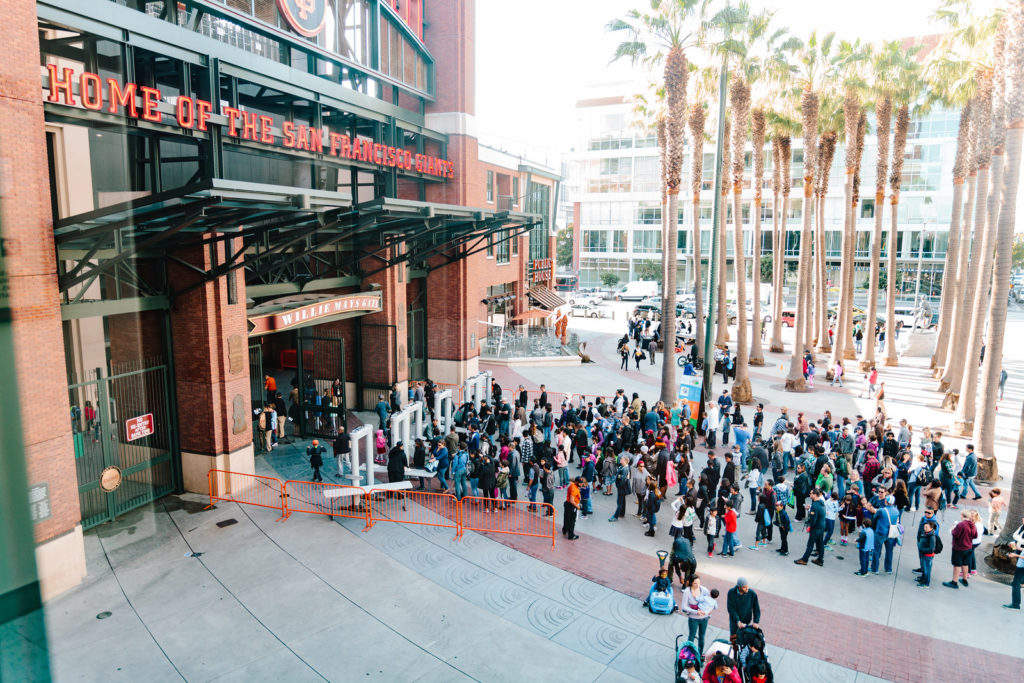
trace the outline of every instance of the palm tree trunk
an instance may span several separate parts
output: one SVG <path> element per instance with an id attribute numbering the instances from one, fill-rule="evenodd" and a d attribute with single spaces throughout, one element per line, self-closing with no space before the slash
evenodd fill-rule
<path id="1" fill-rule="evenodd" d="M 946 336 L 946 352 L 941 358 L 941 365 L 936 366 L 932 376 L 940 380 L 940 391 L 942 391 L 941 381 L 946 371 L 954 361 L 951 357 L 956 347 L 956 337 L 963 325 L 959 322 L 964 318 L 965 298 L 969 268 L 969 259 L 972 252 L 972 226 L 973 212 L 976 199 L 977 175 L 976 170 L 970 170 L 966 180 L 966 191 L 967 197 L 962 212 L 961 228 L 954 288 L 955 292 L 951 309 L 951 316 Z"/>
<path id="2" fill-rule="evenodd" d="M 760 297 L 761 265 L 761 240 L 762 236 L 761 220 L 762 190 L 764 175 L 764 142 L 766 119 L 763 109 L 756 109 L 752 112 L 751 123 L 751 135 L 753 155 L 753 186 L 754 190 L 753 213 L 753 240 L 751 272 L 752 280 L 752 295 L 753 313 L 751 323 L 751 340 L 748 363 L 753 366 L 764 366 L 764 355 L 761 337 L 762 321 Z"/>
<path id="3" fill-rule="evenodd" d="M 867 343 L 864 344 L 860 363 L 862 371 L 866 371 L 875 365 L 875 351 L 876 345 L 873 334 L 873 325 L 877 318 L 877 302 L 879 293 L 880 264 L 884 198 L 884 189 L 880 192 L 876 192 L 875 202 L 876 209 L 874 227 L 871 246 L 868 305 L 865 321 L 865 336 Z M 892 272 L 890 259 L 890 264 L 887 268 L 887 292 L 894 285 L 895 279 Z M 893 254 L 893 242 L 891 238 L 894 232 L 890 231 L 890 245 L 888 250 L 889 254 Z"/>
<path id="4" fill-rule="evenodd" d="M 796 313 L 797 333 L 791 356 L 791 363 L 784 387 L 789 391 L 804 391 L 806 387 L 802 364 L 802 345 L 806 340 L 808 327 L 810 323 L 809 296 L 810 260 L 812 248 L 811 241 L 811 231 L 813 216 L 813 183 L 819 98 L 814 92 L 805 88 L 801 97 L 801 104 L 804 146 L 803 189 L 804 195 L 803 210 L 803 223 L 801 232 L 798 285 L 798 309 Z"/>
<path id="5" fill-rule="evenodd" d="M 853 263 L 847 256 L 848 245 L 850 238 L 850 223 L 854 214 L 852 210 L 852 190 L 854 171 L 848 160 L 844 190 L 844 222 L 841 240 L 841 260 L 839 280 L 839 297 L 832 350 L 826 374 L 827 379 L 832 379 L 836 362 L 844 358 L 843 354 L 848 341 L 848 333 L 844 327 L 845 319 L 841 314 L 848 297 L 846 282 L 849 270 L 853 269 Z M 847 126 L 847 158 L 851 155 L 850 147 L 854 146 Z"/>
<path id="6" fill-rule="evenodd" d="M 783 302 L 784 272 L 784 247 L 786 228 L 786 214 L 788 210 L 788 193 L 781 198 L 785 170 L 788 165 L 784 161 L 783 150 L 789 147 L 777 134 L 773 139 L 773 240 L 772 244 L 773 306 L 772 337 L 769 350 L 778 353 L 783 352 L 784 348 L 781 338 Z"/>
<path id="7" fill-rule="evenodd" d="M 720 131 L 724 138 L 723 157 L 720 161 L 723 181 L 721 190 L 720 232 L 721 238 L 718 245 L 719 278 L 716 284 L 718 288 L 717 299 L 717 329 L 715 345 L 724 348 L 729 341 L 728 326 L 727 281 L 727 222 L 728 192 L 729 184 L 726 180 L 730 170 L 730 120 L 726 119 L 724 131 Z"/>
<path id="8" fill-rule="evenodd" d="M 667 54 L 664 69 L 664 76 L 667 110 L 667 121 L 665 125 L 665 136 L 667 140 L 667 160 L 666 186 L 668 197 L 668 215 L 666 225 L 666 243 L 662 245 L 666 264 L 661 330 L 662 355 L 661 400 L 672 405 L 677 399 L 675 350 L 676 334 L 676 284 L 678 269 L 677 257 L 678 241 L 678 197 L 680 189 L 687 114 L 686 103 L 686 90 L 687 70 L 686 59 L 681 49 L 675 46 Z"/>
<path id="9" fill-rule="evenodd" d="M 704 144 L 705 112 L 701 103 L 691 105 L 688 122 L 690 130 L 692 146 L 691 175 L 691 190 L 693 197 L 692 228 L 692 244 L 695 304 L 695 324 L 696 331 L 695 340 L 700 358 L 704 356 L 703 313 L 703 289 L 701 269 L 702 256 L 700 214 L 700 192 L 703 180 L 703 150 Z"/>
<path id="10" fill-rule="evenodd" d="M 733 400 L 739 403 L 748 403 L 752 397 L 748 366 L 748 348 L 746 310 L 746 264 L 742 210 L 742 196 L 744 165 L 744 152 L 747 124 L 749 117 L 750 88 L 738 73 L 732 78 L 730 97 L 734 119 L 731 143 L 733 147 L 732 159 L 733 187 L 734 241 L 734 263 L 736 287 L 737 317 L 736 372 L 732 393 Z"/>
<path id="11" fill-rule="evenodd" d="M 1014 469 L 1005 521 L 1002 531 L 995 543 L 996 547 L 1008 545 L 1013 539 L 1013 535 L 1024 516 L 1024 404 L 1022 404 L 1017 450 Z M 1019 168 L 1020 156 L 1015 163 Z"/>
<path id="12" fill-rule="evenodd" d="M 888 255 L 888 266 L 886 300 L 886 349 L 885 366 L 898 366 L 898 358 L 896 352 L 895 335 L 891 334 L 891 325 L 895 318 L 896 284 L 896 246 L 895 235 L 898 229 L 899 194 L 902 181 L 902 173 L 910 119 L 908 104 L 902 104 L 897 111 L 894 132 L 890 180 L 891 207 L 890 248 Z M 876 320 L 867 321 L 870 326 L 868 329 L 872 330 Z M 873 333 L 871 338 L 874 343 Z"/>
<path id="13" fill-rule="evenodd" d="M 953 200 L 947 249 L 943 273 L 943 284 L 939 320 L 936 337 L 936 347 L 930 362 L 930 368 L 936 368 L 944 359 L 948 345 L 949 331 L 952 326 L 953 305 L 957 295 L 956 272 L 959 266 L 959 248 L 962 225 L 963 196 L 970 118 L 970 103 L 962 107 L 959 124 L 957 150 L 953 170 Z"/>
<path id="14" fill-rule="evenodd" d="M 999 477 L 994 448 L 995 415 L 998 398 L 998 385 L 1002 362 L 1010 276 L 1012 269 L 1011 249 L 999 248 L 996 254 L 992 288 L 989 306 L 991 315 L 987 334 L 986 353 L 982 369 L 981 385 L 973 438 L 979 446 L 980 473 L 984 473 L 986 480 L 994 481 Z M 1003 183 L 1003 194 L 998 213 L 998 229 L 996 245 L 1008 245 L 1012 242 L 1015 226 L 1016 197 L 1019 182 L 1022 142 L 1024 138 L 1024 120 L 1008 131 L 1006 154 L 1007 166 Z"/>
<path id="15" fill-rule="evenodd" d="M 824 214 L 825 198 L 823 194 L 818 201 L 818 220 L 819 232 L 817 241 L 819 253 L 819 281 L 820 285 L 819 300 L 819 312 L 817 332 L 817 352 L 822 353 L 830 353 L 831 347 L 828 336 L 828 291 L 826 237 Z"/>

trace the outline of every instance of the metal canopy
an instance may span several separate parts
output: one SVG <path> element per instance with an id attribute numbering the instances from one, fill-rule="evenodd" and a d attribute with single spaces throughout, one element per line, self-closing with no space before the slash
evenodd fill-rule
<path id="1" fill-rule="evenodd" d="M 155 258 L 178 262 L 202 277 L 182 289 L 169 285 L 171 295 L 183 293 L 230 272 L 244 268 L 247 284 L 300 283 L 300 289 L 317 280 L 350 276 L 363 278 L 403 262 L 429 269 L 431 257 L 444 257 L 443 265 L 477 253 L 495 242 L 513 239 L 543 223 L 539 215 L 385 198 L 355 205 L 348 194 L 224 180 L 208 180 L 173 191 L 152 195 L 59 220 L 53 228 L 59 261 L 68 265 L 58 280 L 62 294 L 79 285 L 83 293 L 98 277 L 124 272 L 134 258 Z M 223 260 L 203 269 L 175 255 L 184 249 L 208 245 L 231 238 Z"/>

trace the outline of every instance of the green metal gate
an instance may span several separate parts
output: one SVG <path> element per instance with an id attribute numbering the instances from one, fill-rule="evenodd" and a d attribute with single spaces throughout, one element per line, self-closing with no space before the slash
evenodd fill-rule
<path id="1" fill-rule="evenodd" d="M 427 329 L 426 320 L 426 310 L 422 308 L 413 308 L 408 310 L 407 315 L 408 345 L 407 343 L 408 376 L 409 380 L 425 380 L 427 375 L 426 348 Z"/>
<path id="2" fill-rule="evenodd" d="M 73 437 L 83 528 L 90 528 L 174 491 L 180 474 L 179 454 L 168 366 L 141 359 L 137 362 L 113 365 L 110 377 L 101 369 L 90 371 L 83 377 L 72 377 L 69 383 Z"/>
<path id="3" fill-rule="evenodd" d="M 344 340 L 336 337 L 318 336 L 304 336 L 304 330 L 299 330 L 297 336 L 297 365 L 299 384 L 300 434 L 304 437 L 334 438 L 337 434 L 337 426 L 346 422 L 345 371 L 345 353 Z M 341 390 L 335 406 L 332 400 L 335 380 L 340 381 Z M 308 358 L 312 358 L 312 367 L 308 367 Z"/>

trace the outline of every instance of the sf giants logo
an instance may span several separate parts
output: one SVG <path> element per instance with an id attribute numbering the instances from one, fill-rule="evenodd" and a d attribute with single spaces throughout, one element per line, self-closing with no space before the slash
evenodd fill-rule
<path id="1" fill-rule="evenodd" d="M 301 35 L 308 37 L 314 37 L 322 31 L 326 21 L 326 0 L 277 0 L 279 12 L 291 28 Z"/>

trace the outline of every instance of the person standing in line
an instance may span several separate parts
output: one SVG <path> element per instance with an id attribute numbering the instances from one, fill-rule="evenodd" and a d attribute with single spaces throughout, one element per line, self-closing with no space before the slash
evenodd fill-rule
<path id="1" fill-rule="evenodd" d="M 258 418 L 258 426 L 261 437 L 262 436 L 265 450 L 269 452 L 274 448 L 273 437 L 276 427 L 272 405 L 268 403 L 264 407 Z"/>
<path id="2" fill-rule="evenodd" d="M 285 427 L 287 420 L 287 408 L 281 392 L 276 392 L 274 398 L 274 406 L 277 418 L 277 439 L 282 442 L 285 437 Z"/>
<path id="3" fill-rule="evenodd" d="M 313 474 L 312 481 L 317 482 L 322 482 L 322 477 L 319 469 L 323 466 L 322 454 L 326 449 L 319 445 L 319 441 L 314 439 L 311 446 L 307 448 L 307 456 L 309 457 L 310 465 L 313 470 Z"/>
<path id="4" fill-rule="evenodd" d="M 811 561 L 818 566 L 823 566 L 824 551 L 823 542 L 825 527 L 825 512 L 822 492 L 816 488 L 811 491 L 812 500 L 808 514 L 807 522 L 809 529 L 808 541 L 803 556 L 793 562 L 799 565 L 807 565 L 812 552 L 816 552 L 817 558 Z"/>
<path id="5" fill-rule="evenodd" d="M 543 473 L 541 481 L 543 501 L 546 505 L 545 509 L 544 516 L 553 516 L 554 493 L 556 485 L 555 473 L 551 468 L 551 463 L 545 459 L 543 463 Z"/>
<path id="6" fill-rule="evenodd" d="M 276 397 L 277 391 L 277 386 L 275 378 L 271 375 L 265 375 L 265 382 L 264 386 L 266 393 L 266 399 L 268 403 L 272 403 Z"/>
<path id="7" fill-rule="evenodd" d="M 1008 556 L 1011 560 L 1016 560 L 1015 567 L 1015 571 L 1011 585 L 1011 603 L 1002 605 L 1005 609 L 1021 610 L 1021 587 L 1024 582 L 1024 519 L 1022 523 L 1014 533 L 1010 547 L 1013 552 L 1009 553 Z"/>
<path id="8" fill-rule="evenodd" d="M 938 551 L 938 535 L 936 531 L 937 525 L 934 520 L 926 520 L 922 526 L 923 532 L 918 539 L 918 548 L 921 571 L 920 576 L 917 580 L 918 587 L 926 587 L 930 586 L 930 582 L 933 560 Z"/>
<path id="9" fill-rule="evenodd" d="M 750 625 L 758 629 L 761 615 L 757 593 L 750 588 L 746 577 L 739 576 L 736 585 L 727 592 L 727 610 L 729 618 L 730 641 L 735 645 L 738 629 Z"/>
<path id="10" fill-rule="evenodd" d="M 578 512 L 580 508 L 581 498 L 579 486 L 582 480 L 580 477 L 576 477 L 568 487 L 566 499 L 564 503 L 564 521 L 562 530 L 563 536 L 567 536 L 569 540 L 575 540 L 579 538 L 575 533 L 575 525 Z"/>
<path id="11" fill-rule="evenodd" d="M 387 470 L 389 483 L 405 482 L 405 469 L 408 465 L 408 459 L 404 449 L 403 441 L 399 440 L 396 444 L 388 453 Z M 401 492 L 398 497 L 402 497 Z"/>
<path id="12" fill-rule="evenodd" d="M 342 478 L 344 473 L 343 469 L 344 463 L 350 454 L 351 448 L 350 436 L 347 433 L 344 425 L 339 425 L 337 431 L 337 435 L 334 441 L 333 446 L 334 455 L 337 463 L 337 477 Z M 353 477 L 359 476 L 359 472 L 352 472 Z"/>
<path id="13" fill-rule="evenodd" d="M 780 531 L 781 547 L 775 551 L 782 556 L 788 556 L 789 552 L 788 547 L 788 536 L 792 529 L 792 523 L 787 510 L 785 504 L 782 500 L 778 500 L 775 504 L 775 509 L 774 522 Z"/>
<path id="14" fill-rule="evenodd" d="M 627 457 L 620 457 L 618 466 L 615 477 L 616 501 L 616 509 L 613 515 L 609 518 L 608 522 L 613 522 L 625 516 L 626 512 L 626 502 L 630 489 L 631 484 Z"/>
<path id="15" fill-rule="evenodd" d="M 861 530 L 855 542 L 858 549 L 860 564 L 860 570 L 853 574 L 863 577 L 869 574 L 870 566 L 874 552 L 875 538 L 872 519 L 868 518 L 864 518 L 861 522 Z"/>
<path id="16" fill-rule="evenodd" d="M 970 555 L 973 551 L 973 541 L 977 534 L 976 526 L 969 518 L 968 510 L 962 510 L 961 515 L 961 520 L 952 530 L 952 554 L 951 561 L 953 568 L 952 581 L 942 582 L 947 588 L 957 589 L 961 586 L 968 587 Z M 957 582 L 959 577 L 959 586 Z"/>
<path id="17" fill-rule="evenodd" d="M 734 509 L 731 502 L 726 502 L 724 514 L 722 516 L 725 532 L 723 543 L 723 549 L 719 556 L 734 556 L 734 551 L 737 544 L 735 537 L 737 529 L 737 514 Z"/>
<path id="18" fill-rule="evenodd" d="M 379 420 L 379 430 L 387 430 L 389 414 L 390 413 L 388 403 L 386 402 L 383 394 L 378 394 L 378 402 L 375 407 L 375 412 Z"/>
<path id="19" fill-rule="evenodd" d="M 682 612 L 688 617 L 688 641 L 697 642 L 699 652 L 704 653 L 705 638 L 707 627 L 711 613 L 718 607 L 716 599 L 719 595 L 718 589 L 710 590 L 701 585 L 700 576 L 693 576 L 688 585 L 682 592 L 680 606 Z"/>

